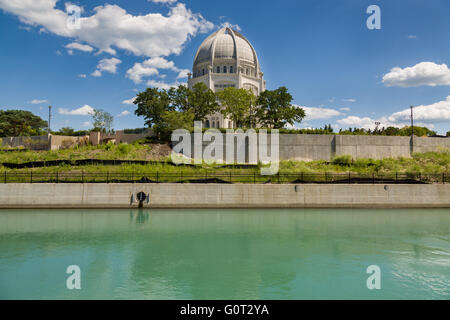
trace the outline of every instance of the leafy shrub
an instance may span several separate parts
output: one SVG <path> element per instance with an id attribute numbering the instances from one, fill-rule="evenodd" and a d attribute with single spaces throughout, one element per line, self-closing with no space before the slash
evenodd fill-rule
<path id="1" fill-rule="evenodd" d="M 332 160 L 332 164 L 342 166 L 348 166 L 352 165 L 353 160 L 351 155 L 343 155 L 341 156 L 337 156 Z"/>

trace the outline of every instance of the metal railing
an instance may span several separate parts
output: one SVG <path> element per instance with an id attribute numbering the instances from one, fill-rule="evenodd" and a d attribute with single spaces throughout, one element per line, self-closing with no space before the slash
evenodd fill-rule
<path id="1" fill-rule="evenodd" d="M 137 173 L 104 172 L 100 173 L 72 172 L 62 172 L 42 173 L 30 171 L 31 172 L 12 172 L 4 171 L 0 179 L 0 183 L 120 183 L 222 183 L 227 184 L 240 183 L 263 184 L 304 184 L 308 183 L 327 184 L 424 184 L 441 183 L 445 184 L 450 182 L 450 174 L 446 173 L 434 173 L 430 174 L 418 173 L 365 174 L 355 173 L 281 173 L 270 176 L 265 176 L 258 173 L 247 173 L 243 174 L 230 172 L 228 173 L 214 173 L 214 171 L 207 171 L 203 173 L 188 173 L 184 172 L 174 173 L 163 173 L 159 172 Z"/>

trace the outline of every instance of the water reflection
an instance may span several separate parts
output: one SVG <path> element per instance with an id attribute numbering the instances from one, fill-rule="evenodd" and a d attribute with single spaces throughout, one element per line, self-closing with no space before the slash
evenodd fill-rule
<path id="1" fill-rule="evenodd" d="M 375 298 L 449 298 L 450 210 L 428 210 L 425 215 L 423 210 L 178 210 L 141 210 L 126 210 L 0 211 L 0 298 L 60 298 L 207 299 L 307 299 L 326 298 L 333 299 L 352 298 L 356 299 Z M 70 292 L 65 289 L 65 268 L 71 264 L 80 265 L 84 277 L 82 292 Z M 367 277 L 366 267 L 373 264 L 380 265 L 383 276 L 383 290 L 376 292 L 368 291 L 365 285 Z"/>
<path id="2" fill-rule="evenodd" d="M 148 210 L 144 210 L 143 208 L 139 208 L 135 210 L 130 210 L 130 223 L 134 223 L 133 222 L 137 225 L 143 225 L 147 223 L 148 223 L 150 215 Z"/>

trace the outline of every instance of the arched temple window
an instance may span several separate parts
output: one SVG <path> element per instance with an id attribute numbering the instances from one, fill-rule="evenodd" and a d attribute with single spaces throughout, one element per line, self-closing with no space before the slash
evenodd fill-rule
<path id="1" fill-rule="evenodd" d="M 227 68 L 225 65 L 223 68 L 223 73 L 227 73 Z"/>
<path id="2" fill-rule="evenodd" d="M 230 73 L 233 73 L 233 66 L 230 66 Z"/>
<path id="3" fill-rule="evenodd" d="M 210 128 L 210 124 L 209 120 L 206 120 L 205 122 L 205 126 L 206 128 Z"/>
<path id="4" fill-rule="evenodd" d="M 217 66 L 217 73 L 220 73 L 220 66 Z"/>

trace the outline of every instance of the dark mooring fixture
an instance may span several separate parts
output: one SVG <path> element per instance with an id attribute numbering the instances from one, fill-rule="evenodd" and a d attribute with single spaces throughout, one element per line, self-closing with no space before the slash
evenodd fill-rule
<path id="1" fill-rule="evenodd" d="M 145 201 L 147 205 L 148 204 L 150 199 L 150 195 L 145 193 L 142 191 L 135 195 L 133 194 L 131 195 L 130 204 L 131 206 L 136 200 L 139 204 L 139 208 L 142 208 Z"/>

